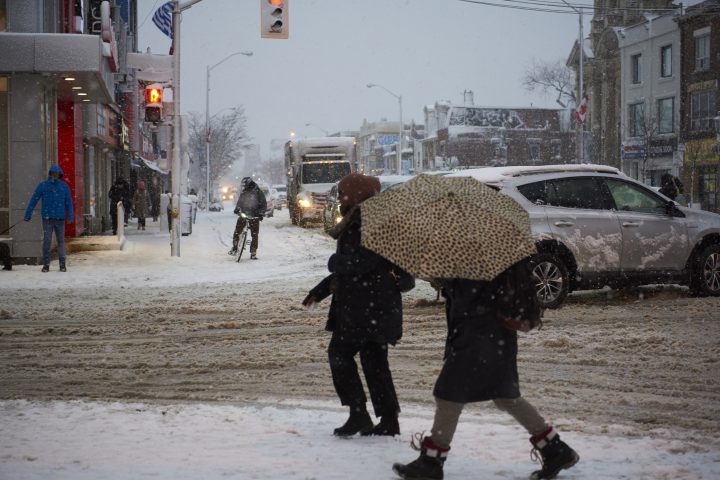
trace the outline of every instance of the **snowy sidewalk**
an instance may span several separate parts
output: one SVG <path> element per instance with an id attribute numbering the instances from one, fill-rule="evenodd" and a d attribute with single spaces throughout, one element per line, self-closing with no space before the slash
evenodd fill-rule
<path id="1" fill-rule="evenodd" d="M 332 429 L 345 420 L 345 411 L 333 403 L 289 401 L 250 405 L 195 404 L 167 405 L 132 403 L 2 401 L 0 407 L 0 479 L 134 480 L 147 477 L 165 480 L 200 479 L 319 479 L 368 480 L 396 478 L 391 471 L 392 462 L 413 460 L 417 454 L 408 447 L 410 433 L 429 429 L 432 411 L 426 408 L 407 407 L 401 417 L 402 436 L 394 438 L 366 438 L 338 439 L 331 435 Z M 671 439 L 625 438 L 619 428 L 615 432 L 597 437 L 564 430 L 563 435 L 579 452 L 582 461 L 572 469 L 560 475 L 559 479 L 720 479 L 720 464 L 717 453 L 680 452 Z M 530 461 L 530 445 L 524 432 L 503 415 L 466 413 L 463 417 L 445 470 L 447 479 L 524 479 L 537 465 Z"/>

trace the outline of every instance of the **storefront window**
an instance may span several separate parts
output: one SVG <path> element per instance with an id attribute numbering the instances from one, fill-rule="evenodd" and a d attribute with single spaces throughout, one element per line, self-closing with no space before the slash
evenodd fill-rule
<path id="1" fill-rule="evenodd" d="M 716 114 L 715 109 L 715 91 L 709 90 L 707 91 L 695 92 L 691 94 L 691 131 L 711 131 L 713 128 L 713 118 Z"/>
<path id="2" fill-rule="evenodd" d="M 8 140 L 9 142 L 8 129 L 8 77 L 0 77 L 0 232 L 5 231 L 9 226 L 9 185 L 10 181 L 9 177 Z"/>
<path id="3" fill-rule="evenodd" d="M 703 169 L 699 177 L 699 186 L 701 205 L 703 210 L 717 211 L 720 207 L 719 199 L 720 193 L 718 173 L 716 169 L 712 168 L 713 169 Z"/>

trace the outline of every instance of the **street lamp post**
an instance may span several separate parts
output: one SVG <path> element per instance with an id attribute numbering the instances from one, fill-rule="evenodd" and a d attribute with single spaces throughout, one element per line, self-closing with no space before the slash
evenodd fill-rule
<path id="1" fill-rule="evenodd" d="M 583 12 L 582 8 L 579 9 L 569 3 L 565 0 L 561 0 L 579 15 L 579 34 L 578 39 L 579 61 L 579 88 L 576 108 L 578 108 L 584 97 L 584 79 L 583 75 L 584 63 L 583 17 Z M 584 123 L 580 123 L 580 141 L 579 162 L 580 164 L 584 163 Z"/>
<path id="2" fill-rule="evenodd" d="M 385 87 L 378 84 L 368 83 L 367 88 L 379 87 L 397 99 L 399 104 L 399 136 L 397 150 L 397 167 L 395 173 L 401 173 L 402 159 L 403 140 L 404 132 L 403 122 L 402 105 L 402 96 L 396 94 Z"/>
<path id="3" fill-rule="evenodd" d="M 323 133 L 326 137 L 329 136 L 329 132 L 326 130 L 312 123 L 306 123 L 305 125 L 306 127 L 311 126 L 312 126 L 323 132 Z"/>
<path id="4" fill-rule="evenodd" d="M 206 211 L 209 207 L 210 203 L 210 135 L 211 135 L 209 123 L 209 109 L 210 87 L 210 74 L 212 70 L 231 58 L 238 55 L 250 56 L 254 55 L 252 51 L 239 51 L 227 56 L 217 63 L 211 66 L 206 66 L 206 98 L 205 121 L 205 137 L 206 153 L 205 157 L 206 163 Z"/>
<path id="5" fill-rule="evenodd" d="M 180 87 L 181 33 L 182 12 L 203 0 L 187 0 L 183 2 L 179 0 L 173 0 L 172 20 L 173 28 L 173 62 L 173 130 L 172 139 L 173 143 L 172 154 L 172 178 L 171 239 L 171 256 L 180 257 L 180 230 L 179 226 L 180 212 L 180 172 L 182 159 L 181 142 L 181 91 Z"/>

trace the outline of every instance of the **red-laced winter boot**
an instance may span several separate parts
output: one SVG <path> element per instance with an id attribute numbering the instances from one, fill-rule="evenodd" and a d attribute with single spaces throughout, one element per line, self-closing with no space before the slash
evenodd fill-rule
<path id="1" fill-rule="evenodd" d="M 531 437 L 530 441 L 534 447 L 531 453 L 531 458 L 535 461 L 540 461 L 542 466 L 541 470 L 534 471 L 530 477 L 531 480 L 552 479 L 556 477 L 561 470 L 570 468 L 576 464 L 579 460 L 579 455 L 564 442 L 560 440 L 559 435 L 553 427 L 549 427 L 546 431 L 538 435 Z"/>
<path id="2" fill-rule="evenodd" d="M 450 447 L 446 448 L 439 447 L 434 444 L 431 437 L 422 437 L 422 434 L 418 433 L 411 442 L 411 447 L 416 450 L 420 450 L 420 457 L 411 463 L 405 464 L 395 463 L 392 468 L 395 473 L 403 479 L 426 480 L 443 480 L 443 466 L 448 454 Z"/>

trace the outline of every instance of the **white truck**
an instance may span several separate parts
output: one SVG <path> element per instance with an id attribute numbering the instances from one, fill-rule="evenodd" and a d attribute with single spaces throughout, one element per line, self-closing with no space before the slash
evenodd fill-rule
<path id="1" fill-rule="evenodd" d="M 285 144 L 285 164 L 287 171 L 287 203 L 291 220 L 294 225 L 305 226 L 310 222 L 321 222 L 329 191 L 342 178 L 356 169 L 356 143 L 354 137 L 317 137 L 290 141 Z"/>

